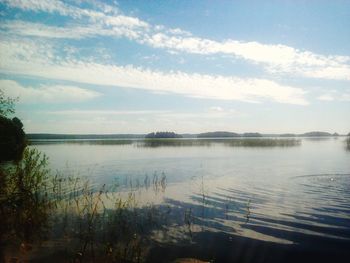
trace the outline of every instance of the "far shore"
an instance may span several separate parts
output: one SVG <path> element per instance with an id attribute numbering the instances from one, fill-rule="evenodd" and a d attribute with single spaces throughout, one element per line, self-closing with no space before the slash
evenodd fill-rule
<path id="1" fill-rule="evenodd" d="M 147 138 L 148 134 L 63 134 L 41 133 L 28 133 L 26 138 L 30 141 L 41 140 L 95 140 L 102 139 L 100 140 L 113 139 L 149 139 L 180 139 L 182 138 L 187 139 L 189 138 L 194 139 L 198 138 L 203 139 L 236 138 L 262 138 L 272 137 L 276 138 L 279 137 L 283 138 L 308 137 L 345 137 L 350 135 L 348 134 L 343 134 L 324 132 L 308 132 L 300 134 L 289 133 L 275 134 L 268 134 L 253 132 L 244 133 L 224 132 L 221 131 L 219 132 L 194 133 L 174 134 L 178 137 L 168 137 L 156 138 L 158 137 Z"/>

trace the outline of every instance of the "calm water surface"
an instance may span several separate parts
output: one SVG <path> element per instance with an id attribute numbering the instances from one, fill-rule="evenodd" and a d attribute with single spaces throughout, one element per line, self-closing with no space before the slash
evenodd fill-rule
<path id="1" fill-rule="evenodd" d="M 76 143 L 66 142 L 45 142 L 33 146 L 44 152 L 50 158 L 51 168 L 69 174 L 86 177 L 98 184 L 118 184 L 120 192 L 136 191 L 139 204 L 156 204 L 166 207 L 171 207 L 171 219 L 182 221 L 185 213 L 189 211 L 192 222 L 191 232 L 197 233 L 198 242 L 207 242 L 212 238 L 227 240 L 231 241 L 230 234 L 251 240 L 257 240 L 283 244 L 297 244 L 305 246 L 317 245 L 321 249 L 337 249 L 341 247 L 349 247 L 350 242 L 350 151 L 346 150 L 343 138 L 318 138 L 310 139 L 304 137 L 298 145 L 286 147 L 235 147 L 221 141 L 214 141 L 202 144 L 148 145 L 135 141 L 129 141 L 124 144 L 87 142 Z M 156 191 L 147 185 L 147 181 L 158 179 L 166 177 L 166 188 Z M 156 236 L 161 242 L 173 239 L 181 234 L 182 228 L 175 227 L 167 236 Z M 216 234 L 221 233 L 220 238 Z"/>

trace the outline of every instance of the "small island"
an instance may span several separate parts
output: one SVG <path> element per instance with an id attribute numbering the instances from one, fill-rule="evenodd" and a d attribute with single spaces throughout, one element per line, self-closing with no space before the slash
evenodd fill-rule
<path id="1" fill-rule="evenodd" d="M 157 132 L 155 133 L 153 132 L 148 134 L 144 137 L 147 139 L 154 139 L 171 138 L 181 138 L 184 136 L 175 133 L 173 132 Z"/>
<path id="2" fill-rule="evenodd" d="M 307 137 L 327 137 L 334 136 L 331 133 L 327 132 L 315 131 L 311 131 L 313 132 L 308 132 L 300 135 L 298 136 Z"/>

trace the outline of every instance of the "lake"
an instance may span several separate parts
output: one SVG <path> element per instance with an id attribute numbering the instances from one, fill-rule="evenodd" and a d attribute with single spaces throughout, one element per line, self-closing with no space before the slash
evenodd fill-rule
<path id="1" fill-rule="evenodd" d="M 270 138 L 267 143 L 255 142 L 262 139 L 243 139 L 256 141 L 242 142 L 242 139 L 179 139 L 159 141 L 126 140 L 106 141 L 101 140 L 61 141 L 35 141 L 31 147 L 35 147 L 49 156 L 50 168 L 63 174 L 86 178 L 94 184 L 97 188 L 102 185 L 116 185 L 116 191 L 122 195 L 131 192 L 135 193 L 135 200 L 140 208 L 152 205 L 164 210 L 168 209 L 166 230 L 151 231 L 154 243 L 148 257 L 149 262 L 162 261 L 167 262 L 179 257 L 193 257 L 216 262 L 289 262 L 316 259 L 326 261 L 336 259 L 340 262 L 343 256 L 349 258 L 350 236 L 350 151 L 346 149 L 345 138 L 309 138 L 287 139 Z M 286 140 L 281 143 L 275 140 Z"/>

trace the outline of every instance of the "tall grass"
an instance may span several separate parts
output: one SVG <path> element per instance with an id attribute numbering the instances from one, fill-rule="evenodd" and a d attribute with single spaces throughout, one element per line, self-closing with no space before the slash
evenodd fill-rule
<path id="1" fill-rule="evenodd" d="M 301 141 L 297 139 L 276 139 L 262 138 L 264 139 L 256 138 L 253 138 L 249 139 L 245 139 L 231 140 L 227 142 L 223 142 L 228 146 L 235 147 L 286 147 L 299 146 L 301 143 Z"/>
<path id="2" fill-rule="evenodd" d="M 17 248 L 39 246 L 43 240 L 61 240 L 61 245 L 52 246 L 50 250 L 61 250 L 66 252 L 68 260 L 80 262 L 92 262 L 97 258 L 103 261 L 116 262 L 126 261 L 131 262 L 142 262 L 145 258 L 149 245 L 148 238 L 153 227 L 159 226 L 164 218 L 162 214 L 151 205 L 146 208 L 140 209 L 135 197 L 135 192 L 131 191 L 123 196 L 115 191 L 116 185 L 103 186 L 96 186 L 88 180 L 58 173 L 54 174 L 47 168 L 47 158 L 35 149 L 25 149 L 23 160 L 19 163 L 0 167 L 0 216 L 1 220 L 0 229 L 0 250 L 9 246 Z M 166 186 L 166 176 L 154 174 L 152 179 L 144 178 L 155 191 L 164 190 Z M 0 261 L 4 259 L 0 257 Z"/>
<path id="3" fill-rule="evenodd" d="M 48 214 L 47 212 L 51 207 L 51 202 L 48 197 L 47 181 L 48 177 L 47 158 L 42 156 L 36 149 L 25 150 L 23 160 L 14 166 L 10 165 L 0 167 L 0 178 L 1 182 L 0 193 L 0 215 L 1 219 L 0 230 L 1 239 L 14 239 L 18 241 L 30 242 L 41 237 L 47 225 Z"/>

